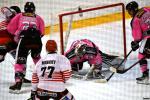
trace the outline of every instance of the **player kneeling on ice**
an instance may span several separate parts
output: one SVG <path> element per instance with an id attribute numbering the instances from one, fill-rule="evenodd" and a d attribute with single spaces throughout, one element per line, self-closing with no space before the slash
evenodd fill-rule
<path id="1" fill-rule="evenodd" d="M 53 40 L 48 40 L 46 44 L 46 50 L 48 54 L 44 57 L 40 59 L 37 63 L 33 72 L 32 79 L 32 83 L 31 98 L 27 100 L 30 100 L 66 100 L 74 100 L 74 98 L 72 94 L 65 88 L 65 84 L 67 80 L 71 77 L 71 67 L 70 62 L 65 56 L 58 54 L 57 53 L 57 45 L 55 41 Z"/>
<path id="2" fill-rule="evenodd" d="M 149 71 L 147 65 L 147 58 L 149 58 L 150 54 L 150 8 L 142 7 L 144 8 L 139 9 L 138 7 L 138 3 L 134 1 L 131 2 L 126 5 L 126 8 L 129 14 L 132 18 L 131 24 L 132 30 L 132 35 L 134 39 L 131 43 L 132 50 L 135 51 L 139 48 L 138 60 L 139 59 L 141 59 L 140 64 L 140 69 L 142 73 L 142 76 L 138 78 L 136 78 L 138 84 L 139 83 L 147 83 L 149 79 Z M 141 44 L 139 47 L 139 42 L 141 42 Z"/>
<path id="3" fill-rule="evenodd" d="M 70 60 L 71 64 L 71 65 L 73 72 L 77 72 L 77 74 L 80 69 L 81 71 L 83 67 L 83 63 L 87 61 L 90 66 L 90 68 L 86 75 L 83 77 L 86 79 L 93 78 L 98 79 L 96 78 L 100 79 L 104 79 L 106 77 L 102 74 L 101 69 L 102 71 L 102 64 L 103 60 L 104 60 L 109 63 L 110 64 L 109 62 L 111 62 L 113 61 L 111 60 L 116 58 L 116 56 L 110 56 L 101 52 L 98 47 L 99 46 L 97 46 L 91 41 L 87 39 L 80 39 L 82 40 L 77 40 L 73 42 L 70 48 L 66 53 L 65 51 L 65 56 Z"/>

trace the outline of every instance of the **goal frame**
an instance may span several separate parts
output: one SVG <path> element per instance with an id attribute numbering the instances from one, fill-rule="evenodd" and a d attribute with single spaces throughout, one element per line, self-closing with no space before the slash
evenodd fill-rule
<path id="1" fill-rule="evenodd" d="M 125 7 L 123 3 L 115 3 L 117 4 L 113 4 L 102 6 L 96 7 L 83 9 L 78 11 L 72 11 L 64 13 L 58 15 L 59 17 L 59 24 L 60 38 L 60 50 L 61 54 L 64 54 L 64 46 L 63 31 L 63 17 L 65 16 L 72 15 L 85 12 L 97 10 L 102 9 L 114 7 L 119 6 L 121 6 L 122 10 L 122 24 L 123 34 L 123 38 L 124 52 L 124 57 L 126 57 L 126 37 L 125 22 Z"/>

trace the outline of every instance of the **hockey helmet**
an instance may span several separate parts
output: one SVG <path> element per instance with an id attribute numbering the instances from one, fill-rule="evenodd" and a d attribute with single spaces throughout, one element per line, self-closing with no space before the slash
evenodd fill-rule
<path id="1" fill-rule="evenodd" d="M 138 9 L 138 3 L 135 1 L 133 1 L 129 3 L 126 5 L 126 10 L 131 11 L 137 11 Z"/>
<path id="2" fill-rule="evenodd" d="M 17 6 L 11 6 L 9 7 L 12 12 L 17 13 L 21 13 L 21 11 L 19 7 Z"/>
<path id="3" fill-rule="evenodd" d="M 75 50 L 75 54 L 77 55 L 81 55 L 85 54 L 87 45 L 82 43 L 80 43 L 76 45 Z"/>
<path id="4" fill-rule="evenodd" d="M 46 44 L 46 48 L 47 52 L 56 52 L 57 50 L 57 44 L 55 40 L 48 40 Z"/>
<path id="5" fill-rule="evenodd" d="M 25 7 L 24 5 L 24 9 L 25 13 L 34 13 L 35 11 L 35 6 L 33 2 L 26 2 Z"/>

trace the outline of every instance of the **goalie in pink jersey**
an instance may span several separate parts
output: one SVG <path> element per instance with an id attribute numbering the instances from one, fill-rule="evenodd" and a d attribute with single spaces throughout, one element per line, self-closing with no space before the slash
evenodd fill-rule
<path id="1" fill-rule="evenodd" d="M 29 100 L 65 100 L 74 100 L 74 96 L 65 88 L 65 84 L 67 80 L 71 77 L 71 65 L 68 59 L 63 55 L 57 54 L 57 43 L 53 40 L 48 40 L 46 44 L 46 50 L 48 54 L 44 57 L 40 59 L 36 65 L 34 72 L 33 70 L 32 81 L 32 85 L 31 98 L 27 100 Z"/>
<path id="2" fill-rule="evenodd" d="M 87 39 L 80 39 L 82 40 L 77 40 L 73 42 L 70 48 L 70 49 L 65 52 L 65 56 L 70 60 L 73 72 L 77 72 L 81 70 L 82 70 L 83 66 L 84 61 L 85 62 L 89 62 L 88 63 L 90 66 L 89 72 L 87 72 L 87 74 L 85 76 L 86 79 L 91 78 L 102 78 L 102 79 L 106 77 L 101 73 L 102 67 L 102 59 L 108 60 L 112 60 L 111 59 L 107 59 L 110 58 L 114 59 L 117 56 L 110 56 L 101 52 L 99 49 L 99 47 L 97 46 L 91 41 Z M 108 58 L 106 58 L 107 56 Z"/>
<path id="3" fill-rule="evenodd" d="M 140 69 L 142 73 L 142 76 L 138 78 L 136 78 L 138 84 L 139 83 L 147 83 L 149 79 L 149 71 L 147 63 L 147 58 L 149 58 L 150 56 L 150 8 L 144 7 L 140 9 L 138 7 L 138 3 L 134 1 L 131 2 L 126 5 L 126 9 L 131 17 L 132 17 L 131 25 L 132 31 L 132 35 L 134 40 L 131 43 L 132 50 L 135 51 L 139 48 L 139 50 L 138 59 L 142 59 L 142 58 L 146 57 L 146 58 L 140 61 Z M 139 43 L 141 43 L 140 45 L 139 47 Z"/>
<path id="4" fill-rule="evenodd" d="M 30 51 L 32 59 L 33 59 L 34 65 L 40 59 L 40 55 L 42 48 L 42 41 L 41 39 L 44 34 L 44 22 L 42 18 L 39 15 L 35 14 L 35 6 L 33 2 L 26 2 L 25 6 L 24 7 L 24 12 L 22 13 L 17 14 L 10 22 L 7 27 L 8 32 L 14 35 L 14 41 L 18 44 L 16 54 L 16 62 L 14 66 L 15 72 L 15 84 L 9 87 L 10 91 L 11 92 L 18 93 L 21 89 L 22 84 L 24 80 L 24 78 L 26 71 L 26 66 L 27 59 L 29 52 Z"/>

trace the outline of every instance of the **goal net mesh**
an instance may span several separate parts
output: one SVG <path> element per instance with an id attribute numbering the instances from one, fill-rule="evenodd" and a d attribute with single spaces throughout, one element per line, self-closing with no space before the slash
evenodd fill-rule
<path id="1" fill-rule="evenodd" d="M 114 4 L 110 5 L 102 6 L 91 7 L 91 8 L 78 7 L 75 11 L 65 12 L 59 15 L 60 30 L 61 52 L 63 53 L 69 48 L 73 41 L 81 39 L 88 39 L 92 41 L 99 47 L 102 52 L 109 54 L 111 54 L 124 57 L 126 54 L 125 27 L 125 21 L 124 16 L 125 18 L 124 11 L 124 5 L 121 3 L 117 3 L 119 4 Z"/>

